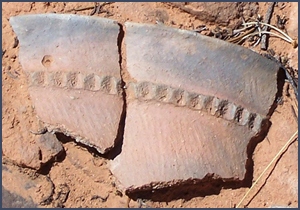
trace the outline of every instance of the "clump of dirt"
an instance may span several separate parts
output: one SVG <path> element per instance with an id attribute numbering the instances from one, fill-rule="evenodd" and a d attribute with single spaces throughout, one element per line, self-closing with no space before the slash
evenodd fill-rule
<path id="1" fill-rule="evenodd" d="M 221 189 L 218 193 L 208 196 L 191 197 L 189 200 L 179 199 L 168 202 L 157 202 L 141 199 L 130 201 L 124 193 L 116 187 L 116 180 L 107 168 L 108 160 L 69 140 L 65 141 L 60 137 L 65 153 L 59 159 L 44 166 L 39 172 L 38 185 L 31 190 L 20 190 L 9 185 L 13 178 L 20 181 L 20 177 L 28 177 L 25 179 L 31 180 L 36 171 L 31 169 L 25 172 L 15 166 L 8 169 L 12 172 L 4 172 L 3 186 L 10 191 L 31 199 L 43 207 L 140 207 L 192 207 L 203 208 L 234 207 L 242 198 L 249 188 Z M 41 165 L 38 142 L 34 134 L 30 130 L 37 131 L 40 127 L 28 92 L 27 79 L 20 65 L 18 56 L 19 46 L 15 35 L 8 21 L 11 16 L 27 14 L 48 13 L 68 13 L 84 15 L 90 15 L 96 4 L 87 2 L 3 2 L 2 7 L 2 122 L 2 158 L 13 160 L 15 164 L 38 169 Z M 114 19 L 121 23 L 128 21 L 142 23 L 163 24 L 172 27 L 190 30 L 194 30 L 205 25 L 207 30 L 204 34 L 217 27 L 234 27 L 244 17 L 252 17 L 257 18 L 258 13 L 264 17 L 270 4 L 264 2 L 254 3 L 201 3 L 176 3 L 142 2 L 130 3 L 116 2 L 102 5 L 94 16 L 104 17 Z M 242 204 L 247 207 L 269 207 L 274 205 L 298 207 L 298 141 L 290 145 L 256 185 Z M 261 173 L 277 153 L 298 128 L 298 104 L 291 85 L 286 83 L 284 87 L 284 93 L 270 119 L 272 124 L 266 138 L 256 148 L 253 155 L 254 166 L 253 181 L 257 179 Z M 298 76 L 298 48 L 294 49 L 290 44 L 278 38 L 270 36 L 268 51 L 285 62 L 294 78 L 297 82 Z M 294 39 L 298 39 L 298 3 L 294 2 L 290 3 L 280 2 L 275 6 L 271 21 L 271 25 L 277 25 L 277 16 L 287 19 L 283 29 Z M 243 45 L 261 54 L 266 52 L 260 49 L 260 45 L 253 47 L 246 40 Z M 53 183 L 54 189 L 51 196 L 47 194 L 51 187 L 49 180 Z M 40 202 L 48 196 L 47 202 Z M 41 196 L 40 192 L 44 192 L 45 197 Z"/>

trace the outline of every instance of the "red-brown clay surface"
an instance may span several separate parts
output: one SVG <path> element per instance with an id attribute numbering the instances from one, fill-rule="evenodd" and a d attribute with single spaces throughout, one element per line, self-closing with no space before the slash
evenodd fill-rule
<path id="1" fill-rule="evenodd" d="M 18 61 L 19 45 L 15 46 L 15 35 L 7 19 L 14 15 L 45 13 L 49 12 L 66 13 L 89 14 L 91 10 L 66 12 L 71 9 L 92 6 L 94 3 L 33 3 L 2 3 L 2 50 L 5 50 L 2 62 L 2 130 L 3 160 L 12 160 L 19 164 L 25 154 L 29 155 L 26 162 L 36 166 L 40 164 L 38 153 L 39 147 L 33 134 L 29 130 L 37 131 L 40 127 L 29 95 L 26 76 Z M 55 200 L 44 207 L 56 207 L 60 206 L 71 207 L 126 207 L 127 197 L 119 192 L 115 184 L 116 180 L 109 172 L 106 159 L 89 152 L 84 147 L 77 145 L 71 140 L 64 140 L 63 145 L 66 152 L 58 161 L 44 171 L 53 183 L 55 187 L 53 198 Z M 289 147 L 278 162 L 269 169 L 242 204 L 250 207 L 268 207 L 272 205 L 281 205 L 298 206 L 298 142 L 294 142 Z M 200 20 L 194 15 L 189 14 L 178 8 L 165 3 L 141 3 L 115 3 L 104 6 L 102 10 L 106 11 L 97 16 L 113 18 L 121 23 L 128 21 L 143 23 L 154 23 L 158 20 L 169 26 L 185 29 L 194 29 L 199 25 L 203 24 L 212 29 L 219 24 L 205 18 Z M 254 165 L 253 182 L 260 174 L 280 149 L 298 128 L 297 119 L 297 105 L 292 88 L 286 83 L 284 88 L 283 103 L 279 104 L 270 120 L 272 124 L 268 135 L 256 148 L 253 155 Z M 222 189 L 218 194 L 202 197 L 195 197 L 189 200 L 178 199 L 170 202 L 158 202 L 144 201 L 148 206 L 155 207 L 232 207 L 237 204 L 249 188 L 239 188 L 237 189 Z M 286 30 L 294 40 L 298 38 L 297 18 L 298 10 L 298 3 L 279 3 L 275 9 L 270 23 L 276 25 L 276 15 L 285 16 L 289 19 L 286 24 Z M 273 49 L 276 55 L 287 57 L 289 65 L 296 69 L 295 74 L 298 78 L 298 48 L 293 49 L 291 45 L 280 39 L 272 37 L 269 40 L 269 49 Z M 14 177 L 20 177 L 17 173 L 13 173 L 10 180 L 6 181 L 5 187 L 12 192 L 19 193 L 26 198 L 30 197 L 35 201 L 39 202 L 40 195 L 27 190 L 22 191 L 17 182 L 10 181 Z M 34 172 L 29 169 L 24 170 L 15 168 L 10 170 L 19 171 L 30 179 L 34 179 Z M 258 13 L 264 17 L 267 10 L 268 4 L 263 2 L 258 4 Z M 47 194 L 48 181 L 41 179 L 41 189 Z M 138 202 L 130 201 L 129 207 L 139 207 Z M 258 46 L 253 50 L 263 53 Z M 210 12 L 214 12 L 216 8 L 208 7 Z M 4 165 L 11 165 L 10 161 L 6 161 Z M 247 41 L 244 46 L 249 47 Z M 125 72 L 124 77 L 129 76 Z"/>
<path id="2" fill-rule="evenodd" d="M 234 125 L 224 120 L 203 112 L 175 106 L 171 104 L 164 104 L 157 102 L 149 102 L 131 101 L 128 106 L 123 147 L 121 153 L 113 162 L 115 169 L 111 170 L 126 188 L 131 186 L 140 187 L 144 184 L 149 184 L 152 182 L 166 182 L 174 180 L 193 178 L 203 179 L 207 173 L 214 173 L 225 179 L 233 178 L 243 180 L 245 173 L 245 165 L 247 157 L 246 149 L 249 142 L 250 138 L 254 133 L 245 126 Z M 219 132 L 214 132 L 217 127 Z M 131 175 L 130 171 L 135 171 Z M 132 170 L 129 166 L 133 166 Z"/>

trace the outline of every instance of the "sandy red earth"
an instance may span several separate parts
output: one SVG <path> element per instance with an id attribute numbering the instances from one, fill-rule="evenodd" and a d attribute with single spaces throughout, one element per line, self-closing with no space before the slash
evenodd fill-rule
<path id="1" fill-rule="evenodd" d="M 91 3 L 36 2 L 12 3 L 2 3 L 2 130 L 2 170 L 3 206 L 72 207 L 133 207 L 172 207 L 176 208 L 187 207 L 205 208 L 210 207 L 234 207 L 239 203 L 249 188 L 223 188 L 218 192 L 203 196 L 192 196 L 188 199 L 178 199 L 167 202 L 156 202 L 146 199 L 130 200 L 116 185 L 117 180 L 111 173 L 108 166 L 108 160 L 100 155 L 92 149 L 76 143 L 71 139 L 59 134 L 58 138 L 62 143 L 65 152 L 37 171 L 30 168 L 39 167 L 40 162 L 36 160 L 37 137 L 29 131 L 38 130 L 39 124 L 29 95 L 26 77 L 19 62 L 19 45 L 16 39 L 16 35 L 8 21 L 11 16 L 27 14 L 52 13 L 50 12 L 86 15 L 90 15 L 95 4 Z M 264 2 L 256 3 L 245 3 L 241 5 L 218 3 L 214 4 L 202 3 L 191 3 L 187 5 L 183 3 L 121 3 L 118 2 L 104 5 L 96 16 L 114 19 L 122 24 L 127 21 L 156 24 L 158 22 L 172 27 L 193 30 L 204 24 L 209 29 L 201 34 L 210 35 L 209 31 L 213 30 L 218 26 L 222 28 L 234 27 L 241 18 L 238 14 L 243 13 L 244 17 L 259 15 L 265 17 L 269 4 Z M 298 141 L 293 141 L 266 171 L 239 207 L 258 207 L 283 206 L 298 207 Z M 253 184 L 275 156 L 290 138 L 298 129 L 298 103 L 295 97 L 293 87 L 286 81 L 283 90 L 283 96 L 270 120 L 272 124 L 267 136 L 255 149 L 253 156 L 254 165 Z M 289 66 L 291 75 L 298 80 L 298 48 L 294 48 L 288 43 L 279 38 L 269 37 L 268 52 L 279 58 Z M 278 16 L 282 19 L 286 19 L 284 30 L 294 39 L 298 39 L 298 3 L 281 3 L 276 4 L 271 20 L 271 25 L 278 25 Z M 261 50 L 259 45 L 251 49 L 261 54 L 267 52 Z M 251 48 L 250 41 L 245 41 L 244 47 Z"/>

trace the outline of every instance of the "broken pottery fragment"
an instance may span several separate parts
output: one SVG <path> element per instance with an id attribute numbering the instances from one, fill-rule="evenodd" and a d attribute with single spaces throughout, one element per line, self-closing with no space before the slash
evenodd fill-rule
<path id="1" fill-rule="evenodd" d="M 48 130 L 59 131 L 71 136 L 85 144 L 96 148 L 99 152 L 104 153 L 114 146 L 123 107 L 117 40 L 119 32 L 119 27 L 116 21 L 102 18 L 74 15 L 46 14 L 27 15 L 11 17 L 10 22 L 20 41 L 20 48 L 19 57 L 21 65 L 28 76 L 29 92 L 38 116 L 47 126 Z"/>
<path id="2" fill-rule="evenodd" d="M 246 174 L 247 148 L 251 139 L 259 135 L 266 126 L 265 122 L 270 109 L 275 100 L 277 89 L 277 76 L 279 68 L 276 64 L 245 48 L 216 39 L 204 36 L 193 32 L 155 25 L 131 23 L 127 22 L 125 37 L 127 70 L 132 80 L 126 82 L 127 90 L 127 112 L 123 145 L 121 154 L 111 162 L 111 169 L 122 185 L 129 193 L 138 189 L 158 189 L 163 186 L 169 186 L 174 183 L 190 179 L 202 179 L 209 174 L 213 174 L 225 180 L 243 180 Z"/>

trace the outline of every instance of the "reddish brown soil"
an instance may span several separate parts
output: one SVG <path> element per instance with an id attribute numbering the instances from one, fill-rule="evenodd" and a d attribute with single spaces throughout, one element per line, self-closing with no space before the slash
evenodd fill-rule
<path id="1" fill-rule="evenodd" d="M 73 140 L 62 141 L 66 152 L 63 157 L 43 171 L 45 175 L 37 175 L 33 169 L 18 168 L 15 164 L 21 164 L 24 158 L 33 166 L 39 165 L 33 159 L 36 148 L 34 135 L 28 130 L 38 130 L 39 126 L 28 92 L 26 78 L 19 63 L 18 57 L 19 45 L 15 47 L 15 35 L 8 21 L 11 16 L 26 14 L 48 13 L 50 12 L 89 15 L 92 9 L 80 11 L 69 11 L 72 9 L 93 6 L 95 3 L 61 3 L 32 3 L 28 2 L 20 3 L 7 3 L 2 3 L 2 49 L 5 53 L 2 60 L 2 150 L 2 160 L 8 171 L 2 173 L 3 186 L 11 192 L 19 194 L 25 198 L 31 198 L 34 202 L 39 203 L 44 200 L 53 186 L 48 182 L 53 182 L 55 188 L 52 202 L 44 202 L 44 207 L 127 207 L 127 196 L 116 188 L 114 177 L 108 169 L 108 160 L 89 152 L 86 148 L 76 144 Z M 275 205 L 298 207 L 298 141 L 294 141 L 283 154 L 277 162 L 272 164 L 243 202 L 241 207 L 268 207 Z M 101 14 L 95 14 L 95 16 L 112 18 L 122 23 L 129 21 L 143 23 L 154 23 L 158 20 L 169 26 L 185 29 L 194 29 L 198 26 L 204 24 L 210 29 L 214 29 L 218 25 L 225 25 L 220 19 L 199 18 L 167 3 L 121 3 L 117 2 L 103 6 Z M 253 181 L 254 183 L 262 172 L 282 147 L 298 129 L 298 103 L 294 96 L 294 91 L 287 82 L 284 87 L 283 99 L 276 109 L 270 120 L 272 125 L 266 139 L 257 146 L 253 154 L 254 166 Z M 240 188 L 238 189 L 222 189 L 219 194 L 202 197 L 196 197 L 187 201 L 180 199 L 169 202 L 133 201 L 129 202 L 130 207 L 148 206 L 153 207 L 195 207 L 199 208 L 216 207 L 233 207 L 238 204 L 249 188 Z M 270 24 L 276 25 L 276 15 L 287 17 L 286 30 L 293 39 L 298 39 L 298 3 L 280 3 L 275 8 Z M 298 48 L 294 49 L 290 44 L 272 36 L 269 40 L 269 49 L 273 49 L 276 55 L 286 57 L 289 65 L 295 69 L 294 73 L 298 78 Z M 262 2 L 257 5 L 259 15 L 265 16 L 269 4 Z M 32 190 L 22 190 L 27 187 L 22 187 L 26 180 L 38 183 Z M 229 18 L 228 16 L 234 8 L 227 6 L 224 10 L 224 18 Z M 218 6 L 214 5 L 206 8 L 211 13 L 218 11 Z M 249 15 L 253 9 L 250 5 L 245 7 L 244 15 Z M 229 26 L 237 22 L 237 17 L 230 17 Z M 259 46 L 252 49 L 260 53 L 264 53 Z M 198 5 L 189 5 L 195 9 L 202 10 Z M 249 43 L 245 41 L 244 46 L 250 48 Z M 46 178 L 45 173 L 50 179 Z"/>

